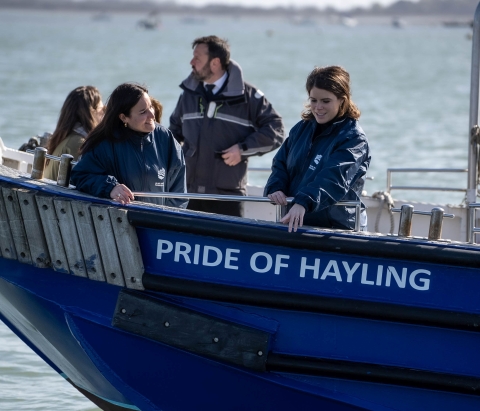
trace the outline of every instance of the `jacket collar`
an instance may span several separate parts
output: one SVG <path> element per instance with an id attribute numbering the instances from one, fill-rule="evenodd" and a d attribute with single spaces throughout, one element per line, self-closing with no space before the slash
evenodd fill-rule
<path id="1" fill-rule="evenodd" d="M 153 139 L 153 131 L 149 133 L 144 133 L 135 131 L 128 128 L 122 127 L 114 131 L 114 136 L 115 140 L 127 140 L 136 145 L 140 145 L 143 141 L 144 144 L 151 144 Z"/>
<path id="2" fill-rule="evenodd" d="M 323 136 L 330 134 L 336 129 L 339 127 L 343 126 L 343 125 L 347 119 L 347 117 L 343 117 L 338 119 L 329 125 L 320 135 Z M 315 119 L 311 119 L 310 122 L 310 127 L 312 134 L 314 133 L 318 123 L 317 123 Z"/>
<path id="3" fill-rule="evenodd" d="M 228 76 L 226 85 L 221 89 L 217 95 L 221 95 L 225 97 L 234 97 L 241 96 L 245 93 L 245 89 L 242 70 L 238 63 L 231 59 L 227 68 Z M 185 90 L 189 90 L 195 92 L 200 83 L 193 75 L 193 72 L 181 83 L 180 87 Z M 202 89 L 203 87 L 203 81 L 202 83 Z"/>

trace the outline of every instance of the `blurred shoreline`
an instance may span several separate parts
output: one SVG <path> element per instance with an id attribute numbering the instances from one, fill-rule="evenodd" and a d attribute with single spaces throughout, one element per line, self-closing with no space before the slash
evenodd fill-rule
<path id="1" fill-rule="evenodd" d="M 321 9 L 313 6 L 305 7 L 292 6 L 286 7 L 280 6 L 268 8 L 258 6 L 254 7 L 225 5 L 217 3 L 198 7 L 187 5 L 178 4 L 174 1 L 136 0 L 110 0 L 106 1 L 90 0 L 77 1 L 73 0 L 0 0 L 0 9 L 60 11 L 89 12 L 98 16 L 119 13 L 141 13 L 153 16 L 172 14 L 192 18 L 210 17 L 210 16 L 239 18 L 246 17 L 295 19 L 299 22 L 313 20 L 321 22 L 332 22 L 347 18 L 353 18 L 362 24 L 391 24 L 392 19 L 401 19 L 408 20 L 410 24 L 444 24 L 453 27 L 467 26 L 471 24 L 478 0 L 460 0 L 445 2 L 433 2 L 429 0 L 421 0 L 417 2 L 405 1 L 398 1 L 389 6 L 385 7 L 375 4 L 368 8 L 357 7 L 350 10 L 340 11 L 332 7 Z"/>

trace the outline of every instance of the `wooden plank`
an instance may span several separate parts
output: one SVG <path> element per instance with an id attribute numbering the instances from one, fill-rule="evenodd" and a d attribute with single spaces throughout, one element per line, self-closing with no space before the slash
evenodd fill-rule
<path id="1" fill-rule="evenodd" d="M 2 189 L 2 193 L 12 236 L 17 254 L 18 261 L 28 264 L 32 264 L 32 260 L 26 234 L 23 222 L 23 219 L 17 195 L 17 189 L 3 186 Z"/>
<path id="2" fill-rule="evenodd" d="M 9 221 L 7 213 L 5 206 L 3 195 L 0 195 L 0 243 L 1 253 L 0 255 L 7 259 L 17 259 L 17 255 L 14 242 L 10 228 Z"/>
<path id="3" fill-rule="evenodd" d="M 90 211 L 90 203 L 79 201 L 72 201 L 71 203 L 73 214 L 80 243 L 84 258 L 87 275 L 89 279 L 100 281 L 105 281 L 105 274 L 103 269 L 101 256 L 95 233 L 95 229 Z"/>
<path id="4" fill-rule="evenodd" d="M 72 200 L 67 200 L 60 197 L 55 197 L 53 201 L 57 218 L 62 242 L 64 245 L 66 255 L 70 271 L 71 274 L 82 277 L 87 277 L 86 267 L 82 250 L 74 218 L 71 204 Z"/>
<path id="5" fill-rule="evenodd" d="M 125 279 L 126 286 L 131 289 L 142 290 L 144 289 L 142 281 L 142 277 L 144 272 L 144 266 L 139 243 L 135 228 L 129 222 L 127 216 L 127 210 L 113 207 L 109 209 L 110 218 L 114 232 L 118 252 L 122 266 Z"/>
<path id="6" fill-rule="evenodd" d="M 53 202 L 55 197 L 51 196 L 41 195 L 37 194 L 35 198 L 46 241 L 50 255 L 52 268 L 58 272 L 69 274 L 70 272 L 64 245 L 60 232 L 58 219 L 57 218 Z"/>
<path id="7" fill-rule="evenodd" d="M 95 228 L 96 235 L 102 258 L 103 266 L 105 273 L 107 283 L 124 287 L 125 283 L 121 264 L 115 240 L 115 238 L 107 207 L 103 206 L 92 205 L 90 208 Z"/>
<path id="8" fill-rule="evenodd" d="M 24 226 L 27 236 L 27 240 L 29 247 L 33 265 L 39 268 L 51 267 L 51 260 L 50 255 L 45 237 L 43 228 L 35 199 L 36 191 L 24 189 L 18 189 L 17 192 L 18 200 L 22 214 Z"/>

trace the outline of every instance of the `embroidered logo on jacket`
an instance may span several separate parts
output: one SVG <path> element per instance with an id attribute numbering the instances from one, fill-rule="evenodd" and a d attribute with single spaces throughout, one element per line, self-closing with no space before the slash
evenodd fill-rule
<path id="1" fill-rule="evenodd" d="M 313 161 L 315 164 L 316 165 L 311 164 L 309 167 L 310 170 L 315 170 L 317 165 L 318 165 L 322 157 L 322 155 L 316 155 L 316 156 Z"/>
<path id="2" fill-rule="evenodd" d="M 164 168 L 160 168 L 162 169 L 158 170 L 158 178 L 161 180 L 163 180 L 165 176 L 165 170 Z"/>

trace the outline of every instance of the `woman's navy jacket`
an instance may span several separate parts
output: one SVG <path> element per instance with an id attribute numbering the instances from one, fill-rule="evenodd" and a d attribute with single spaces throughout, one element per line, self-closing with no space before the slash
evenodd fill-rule
<path id="1" fill-rule="evenodd" d="M 272 172 L 265 187 L 264 196 L 281 190 L 288 197 L 294 197 L 294 202 L 303 206 L 306 210 L 303 224 L 329 228 L 351 229 L 355 228 L 355 207 L 334 206 L 337 201 L 359 201 L 364 184 L 366 174 L 370 161 L 370 156 L 367 138 L 356 120 L 349 118 L 343 118 L 332 124 L 313 140 L 313 136 L 317 125 L 316 120 L 302 120 L 293 127 L 288 137 L 273 159 Z M 365 207 L 362 203 L 361 227 L 366 227 L 366 214 Z"/>
<path id="2" fill-rule="evenodd" d="M 128 129 L 121 130 L 113 140 L 104 140 L 91 150 L 82 155 L 81 160 L 72 168 L 71 180 L 77 189 L 97 197 L 110 198 L 110 193 L 116 184 L 125 184 L 131 191 L 146 192 L 186 192 L 185 171 L 185 163 L 181 147 L 167 128 L 157 124 L 155 130 L 147 134 L 136 133 Z M 186 207 L 187 202 L 183 199 L 145 198 L 139 197 L 135 200 L 178 207 Z"/>

